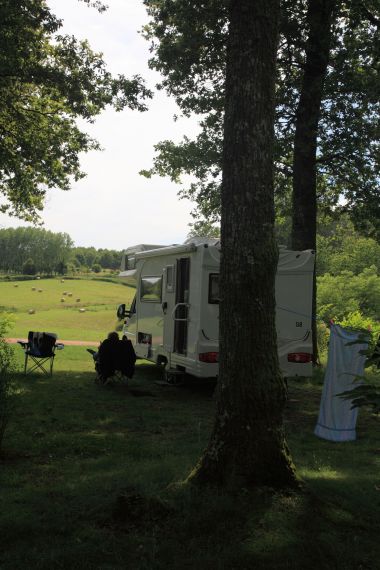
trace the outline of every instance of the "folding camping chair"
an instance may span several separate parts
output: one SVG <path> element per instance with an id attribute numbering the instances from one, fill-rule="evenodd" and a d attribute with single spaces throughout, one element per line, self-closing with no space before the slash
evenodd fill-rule
<path id="1" fill-rule="evenodd" d="M 64 345 L 61 343 L 57 343 L 57 335 L 53 333 L 41 332 L 36 332 L 30 331 L 28 334 L 28 341 L 17 341 L 23 349 L 25 354 L 24 374 L 26 375 L 40 369 L 44 374 L 52 376 L 53 366 L 55 355 L 55 351 L 63 349 Z M 28 360 L 30 359 L 29 370 L 28 367 Z"/>

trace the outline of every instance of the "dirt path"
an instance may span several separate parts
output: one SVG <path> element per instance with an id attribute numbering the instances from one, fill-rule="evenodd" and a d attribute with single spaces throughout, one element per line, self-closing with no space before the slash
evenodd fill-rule
<path id="1" fill-rule="evenodd" d="M 64 340 L 58 339 L 58 342 L 65 344 L 63 345 L 72 346 L 98 346 L 100 342 L 94 341 L 90 341 L 68 340 Z M 15 338 L 7 338 L 6 340 L 7 342 L 12 344 L 17 343 L 18 340 L 20 340 L 27 343 L 27 339 Z"/>

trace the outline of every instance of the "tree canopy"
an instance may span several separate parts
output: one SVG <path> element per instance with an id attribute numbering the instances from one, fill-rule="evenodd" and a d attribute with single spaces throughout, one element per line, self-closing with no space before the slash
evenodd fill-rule
<path id="1" fill-rule="evenodd" d="M 319 205 L 329 210 L 338 208 L 349 212 L 358 227 L 369 234 L 380 236 L 378 189 L 379 152 L 378 147 L 378 43 L 379 0 L 347 0 L 340 3 L 340 10 L 334 16 L 330 54 L 323 93 L 317 144 L 317 189 Z M 164 140 L 156 145 L 157 153 L 152 170 L 143 172 L 148 176 L 154 174 L 165 175 L 178 182 L 183 174 L 193 174 L 196 180 L 189 187 L 181 189 L 179 193 L 196 201 L 195 217 L 209 220 L 219 220 L 220 206 L 220 180 L 225 64 L 225 50 L 228 19 L 225 3 L 208 0 L 201 5 L 185 0 L 145 0 L 150 20 L 144 34 L 151 42 L 151 65 L 165 76 L 160 86 L 173 95 L 185 116 L 194 113 L 200 116 L 201 132 L 195 140 L 185 138 L 178 144 Z M 305 65 L 305 52 L 308 35 L 307 12 L 308 0 L 284 0 L 282 4 L 278 58 L 277 92 L 276 143 L 275 149 L 277 208 L 290 215 L 289 196 L 292 184 L 293 170 L 292 164 L 296 113 Z"/>
<path id="2" fill-rule="evenodd" d="M 87 41 L 79 41 L 73 36 L 58 34 L 63 24 L 50 10 L 45 0 L 3 0 L 0 4 L 0 192 L 3 198 L 0 204 L 0 211 L 31 221 L 38 221 L 47 189 L 55 187 L 67 191 L 72 179 L 77 180 L 85 175 L 80 168 L 79 153 L 99 148 L 99 144 L 79 128 L 76 121 L 80 118 L 90 123 L 109 104 L 119 111 L 127 106 L 133 109 L 145 110 L 144 99 L 152 95 L 138 75 L 128 80 L 123 74 L 113 77 L 107 70 L 101 54 L 92 51 Z M 100 2 L 84 1 L 100 10 L 105 8 Z"/>

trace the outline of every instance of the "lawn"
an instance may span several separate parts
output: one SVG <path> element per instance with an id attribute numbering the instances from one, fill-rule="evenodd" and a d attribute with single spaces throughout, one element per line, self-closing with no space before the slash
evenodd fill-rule
<path id="1" fill-rule="evenodd" d="M 14 315 L 14 326 L 9 332 L 9 337 L 26 338 L 29 330 L 39 331 L 56 332 L 61 340 L 81 340 L 98 341 L 104 338 L 109 331 L 113 330 L 117 324 L 116 313 L 117 306 L 121 303 L 131 304 L 135 290 L 120 283 L 80 279 L 76 280 L 65 280 L 62 284 L 61 279 L 42 279 L 36 280 L 13 282 L 0 282 L 0 311 L 8 311 Z M 34 310 L 36 314 L 29 314 L 30 309 Z M 79 309 L 86 309 L 82 313 Z"/>
<path id="2" fill-rule="evenodd" d="M 379 568 L 380 446 L 379 419 L 363 409 L 359 414 L 357 442 L 335 444 L 319 439 L 312 435 L 318 412 L 321 389 L 320 376 L 311 381 L 291 380 L 285 418 L 286 431 L 295 463 L 306 485 L 304 493 L 280 495 L 263 489 L 255 493 L 243 488 L 233 497 L 211 490 L 201 492 L 180 484 L 194 465 L 208 439 L 214 411 L 213 387 L 198 382 L 177 388 L 159 384 L 160 370 L 144 361 L 138 365 L 134 379 L 127 384 L 95 385 L 91 359 L 82 347 L 66 347 L 57 356 L 53 378 L 18 375 L 13 415 L 7 431 L 0 466 L 0 569 L 94 569 L 98 570 L 137 569 L 200 569 L 209 570 L 274 569 L 362 570 Z"/>

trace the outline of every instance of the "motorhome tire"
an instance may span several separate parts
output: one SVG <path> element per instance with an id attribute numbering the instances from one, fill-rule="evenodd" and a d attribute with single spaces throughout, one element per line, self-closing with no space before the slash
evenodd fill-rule
<path id="1" fill-rule="evenodd" d="M 169 369 L 165 368 L 164 373 L 164 378 L 166 382 L 170 385 L 175 385 L 177 386 L 182 384 L 184 380 L 184 376 L 183 372 L 175 370 L 176 369 Z"/>

